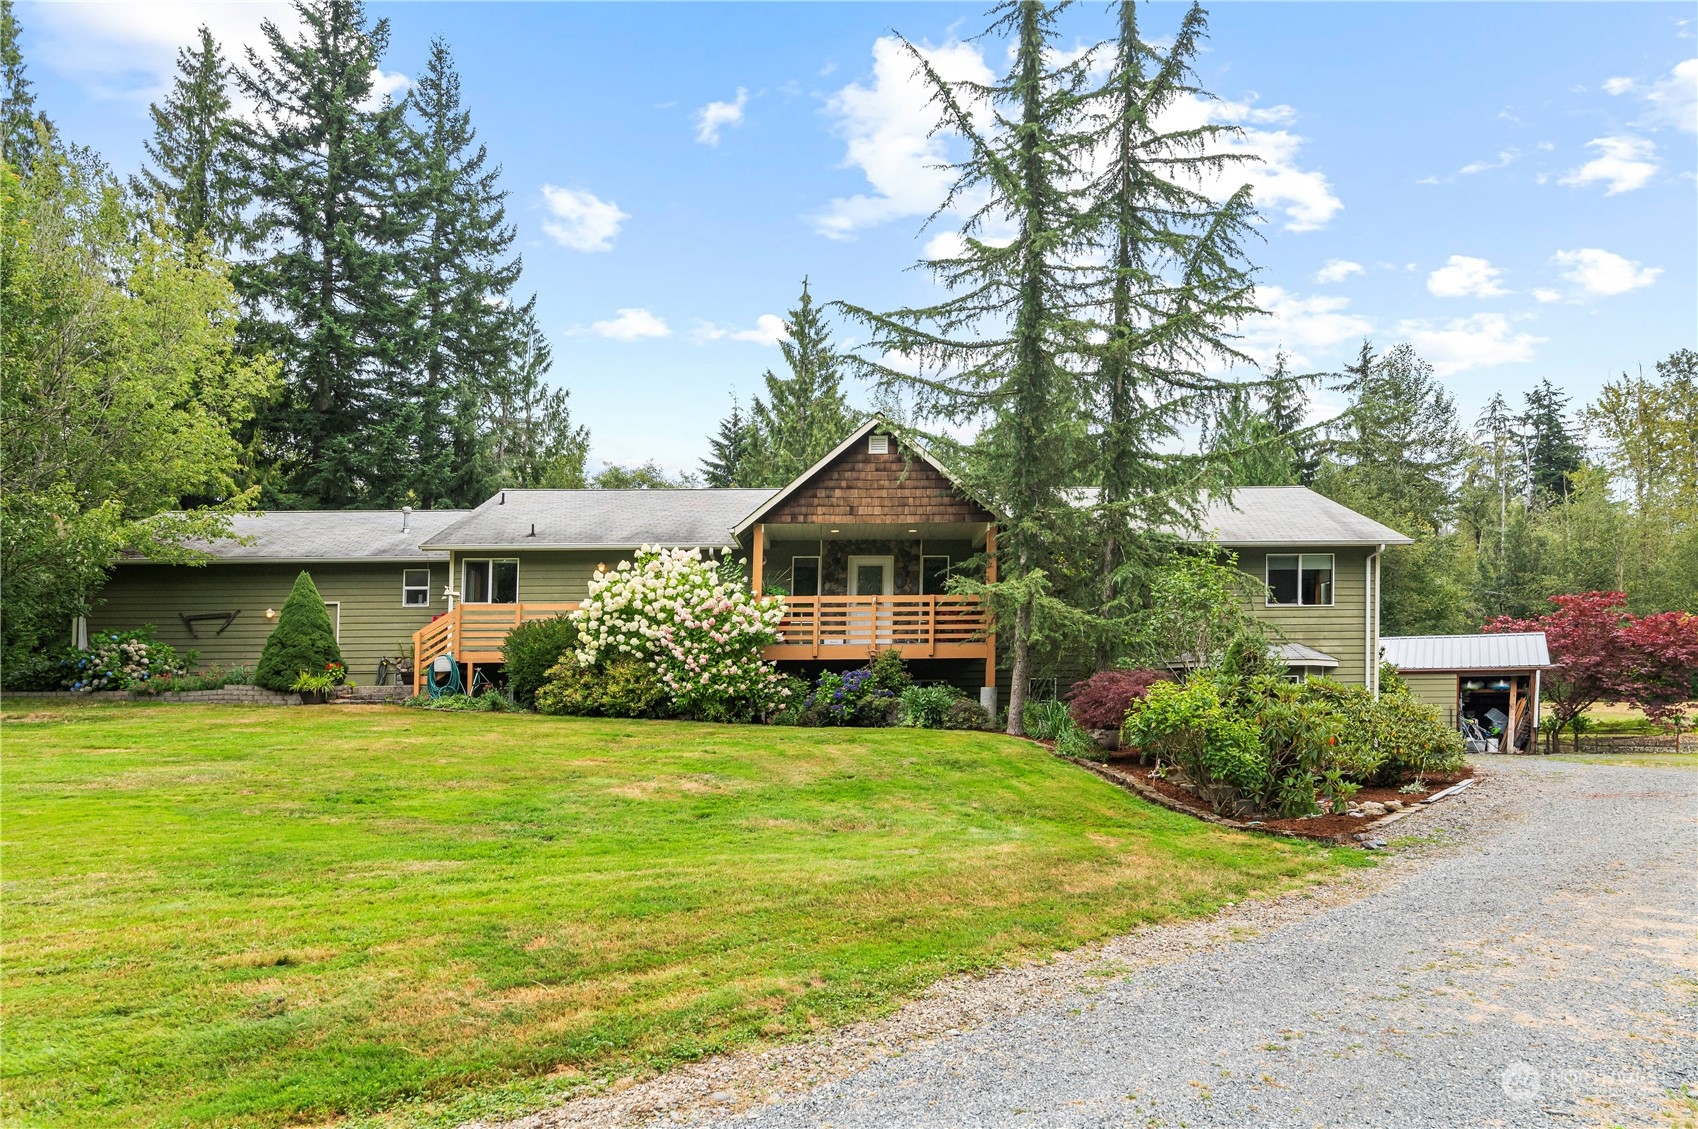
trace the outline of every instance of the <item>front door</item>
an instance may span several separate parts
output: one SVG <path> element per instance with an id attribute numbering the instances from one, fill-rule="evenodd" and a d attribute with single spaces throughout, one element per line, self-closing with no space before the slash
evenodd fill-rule
<path id="1" fill-rule="evenodd" d="M 848 595 L 891 595 L 893 590 L 893 556 L 849 556 L 848 561 Z"/>
<path id="2" fill-rule="evenodd" d="M 851 597 L 890 596 L 893 590 L 894 556 L 855 556 L 848 556 L 848 592 Z M 853 641 L 861 645 L 887 645 L 892 641 L 893 609 L 888 603 L 881 607 L 876 600 L 869 600 L 858 606 L 852 601 L 848 613 Z"/>

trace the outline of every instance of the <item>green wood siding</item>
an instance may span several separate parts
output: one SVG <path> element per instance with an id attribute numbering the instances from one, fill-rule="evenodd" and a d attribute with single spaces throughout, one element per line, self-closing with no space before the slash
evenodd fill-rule
<path id="1" fill-rule="evenodd" d="M 90 632 L 154 625 L 158 638 L 174 647 L 198 651 L 197 667 L 255 665 L 276 621 L 265 618 L 266 609 L 281 609 L 302 566 L 253 564 L 211 564 L 201 567 L 138 564 L 117 566 L 89 620 Z M 440 561 L 429 564 L 392 562 L 312 565 L 305 567 L 327 603 L 339 602 L 339 645 L 351 677 L 357 684 L 372 685 L 379 658 L 398 656 L 401 643 L 448 607 L 442 592 L 447 579 L 446 565 Z M 402 607 L 403 569 L 431 569 L 429 607 Z M 194 624 L 200 638 L 192 638 L 179 616 L 237 611 L 241 613 L 223 634 L 216 634 L 217 622 Z"/>
<path id="2" fill-rule="evenodd" d="M 1401 674 L 1416 699 L 1437 709 L 1441 720 L 1448 726 L 1454 727 L 1458 722 L 1457 713 L 1459 683 L 1457 674 L 1453 672 L 1406 672 Z"/>
<path id="3" fill-rule="evenodd" d="M 580 602 L 586 597 L 589 582 L 598 564 L 604 564 L 610 569 L 633 555 L 630 551 L 607 550 L 603 551 L 457 552 L 452 554 L 456 591 L 464 591 L 461 562 L 468 559 L 515 559 L 519 561 L 518 598 L 521 603 Z"/>
<path id="4" fill-rule="evenodd" d="M 1365 685 L 1367 668 L 1365 636 L 1367 600 L 1364 570 L 1369 551 L 1359 549 L 1334 549 L 1334 604 L 1330 606 L 1267 606 L 1264 598 L 1251 597 L 1251 614 L 1275 627 L 1286 641 L 1304 644 L 1332 656 L 1341 664 L 1331 675 L 1339 681 Z M 1239 550 L 1238 566 L 1251 575 L 1259 592 L 1265 583 L 1267 555 L 1313 553 L 1327 550 L 1294 549 Z"/>

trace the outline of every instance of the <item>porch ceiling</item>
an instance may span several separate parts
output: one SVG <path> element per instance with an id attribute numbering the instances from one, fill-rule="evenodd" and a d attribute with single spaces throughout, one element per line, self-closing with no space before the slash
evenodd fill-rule
<path id="1" fill-rule="evenodd" d="M 986 525 L 982 523 L 936 523 L 893 522 L 880 524 L 858 523 L 765 524 L 764 528 L 766 541 L 873 540 L 965 540 L 981 546 L 985 539 Z"/>

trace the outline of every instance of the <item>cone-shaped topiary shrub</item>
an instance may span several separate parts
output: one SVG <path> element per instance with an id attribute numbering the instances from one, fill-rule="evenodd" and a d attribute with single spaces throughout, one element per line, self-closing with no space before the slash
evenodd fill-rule
<path id="1" fill-rule="evenodd" d="M 324 672 L 327 663 L 342 663 L 342 658 L 328 610 L 309 574 L 302 570 L 280 612 L 277 626 L 265 643 L 254 677 L 255 684 L 264 688 L 287 692 L 302 672 Z"/>

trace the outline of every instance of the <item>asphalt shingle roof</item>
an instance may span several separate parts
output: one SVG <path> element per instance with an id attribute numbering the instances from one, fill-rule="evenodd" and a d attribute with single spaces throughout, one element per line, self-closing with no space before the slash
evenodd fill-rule
<path id="1" fill-rule="evenodd" d="M 407 519 L 408 529 L 404 531 L 401 510 L 371 511 L 274 511 L 233 515 L 232 534 L 251 542 L 243 545 L 233 538 L 195 546 L 226 562 L 362 560 L 445 560 L 447 552 L 422 549 L 421 542 L 472 512 L 464 510 L 415 510 Z"/>
<path id="2" fill-rule="evenodd" d="M 430 548 L 509 549 L 632 548 L 646 544 L 687 547 L 703 547 L 731 545 L 736 524 L 777 492 L 768 489 L 576 490 L 511 489 L 499 493 L 424 543 Z"/>
<path id="3" fill-rule="evenodd" d="M 1464 671 L 1473 670 L 1506 670 L 1544 668 L 1551 666 L 1546 637 L 1543 632 L 1523 633 L 1381 637 L 1385 658 L 1400 670 Z"/>
<path id="4" fill-rule="evenodd" d="M 1400 545 L 1413 543 L 1409 537 L 1303 486 L 1240 487 L 1229 498 L 1212 501 L 1201 518 L 1202 539 L 1228 547 L 1326 545 Z"/>

